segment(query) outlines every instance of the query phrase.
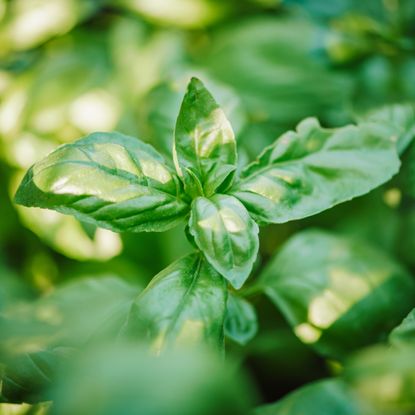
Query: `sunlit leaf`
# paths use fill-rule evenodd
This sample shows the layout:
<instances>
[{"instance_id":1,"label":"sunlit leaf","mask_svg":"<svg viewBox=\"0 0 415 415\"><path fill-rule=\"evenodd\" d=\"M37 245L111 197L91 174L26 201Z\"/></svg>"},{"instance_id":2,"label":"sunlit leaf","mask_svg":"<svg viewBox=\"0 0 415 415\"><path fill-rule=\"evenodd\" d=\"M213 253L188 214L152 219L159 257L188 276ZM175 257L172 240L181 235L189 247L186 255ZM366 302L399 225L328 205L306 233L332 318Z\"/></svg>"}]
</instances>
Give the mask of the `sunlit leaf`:
<instances>
[{"instance_id":1,"label":"sunlit leaf","mask_svg":"<svg viewBox=\"0 0 415 415\"><path fill-rule=\"evenodd\" d=\"M91 236L86 233L81 223L71 216L65 216L51 210L32 208L28 208L21 206L16 207L23 225L39 236L43 242L59 252L70 258L81 260L107 260L119 254L122 250L122 243L119 235L106 229L98 228L93 232Z\"/></svg>"},{"instance_id":2,"label":"sunlit leaf","mask_svg":"<svg viewBox=\"0 0 415 415\"><path fill-rule=\"evenodd\" d=\"M11 3L7 10L3 24L0 31L0 54L24 50L38 45L52 37L66 33L78 22L92 15L98 8L101 2L89 0L57 0L53 2L46 0L16 0Z\"/></svg>"},{"instance_id":3,"label":"sunlit leaf","mask_svg":"<svg viewBox=\"0 0 415 415\"><path fill-rule=\"evenodd\" d=\"M216 349L223 349L223 327L226 310L226 282L199 254L192 254L177 261L157 275L150 284L138 297L132 306L128 322L125 328L126 335L133 338L146 339L151 342L151 349L157 354L170 347L200 344L206 344Z\"/></svg>"},{"instance_id":4,"label":"sunlit leaf","mask_svg":"<svg viewBox=\"0 0 415 415\"><path fill-rule=\"evenodd\" d=\"M235 197L216 194L209 199L202 197L193 200L191 217L189 222L190 232L194 237L197 245L206 257L207 261L236 288L240 288L249 276L257 256L259 245L257 224L253 221L243 205Z\"/></svg>"},{"instance_id":5,"label":"sunlit leaf","mask_svg":"<svg viewBox=\"0 0 415 415\"><path fill-rule=\"evenodd\" d=\"M185 95L181 106L175 129L174 150L175 163L178 174L182 177L188 192L193 195L211 195L220 185L228 187L236 168L237 158L235 137L231 126L224 113L212 96L198 79L192 78Z\"/></svg>"},{"instance_id":6,"label":"sunlit leaf","mask_svg":"<svg viewBox=\"0 0 415 415\"><path fill-rule=\"evenodd\" d=\"M415 305L415 284L411 276L383 253L355 239L340 237L330 233L316 230L312 230L297 234L288 242L264 270L259 283L266 293L285 316L296 334L302 341L313 346L322 354L334 357L341 357L355 349L384 338Z\"/></svg>"},{"instance_id":7,"label":"sunlit leaf","mask_svg":"<svg viewBox=\"0 0 415 415\"><path fill-rule=\"evenodd\" d=\"M175 174L169 170L163 159L152 147L133 138L116 133L94 133L72 144L64 145L36 164L28 171L16 194L16 202L23 205L54 209L62 213L74 215L78 219L115 231L160 231L168 229L176 225L187 211L187 205L180 199L180 189Z\"/></svg>"},{"instance_id":8,"label":"sunlit leaf","mask_svg":"<svg viewBox=\"0 0 415 415\"><path fill-rule=\"evenodd\" d=\"M231 293L228 294L226 317L224 327L225 329L225 336L241 345L245 345L257 335L258 325L256 311L252 304L246 300Z\"/></svg>"},{"instance_id":9,"label":"sunlit leaf","mask_svg":"<svg viewBox=\"0 0 415 415\"><path fill-rule=\"evenodd\" d=\"M185 80L188 78L181 78L172 82L161 83L152 89L145 98L145 104L140 109L144 117L145 135L155 143L157 148L163 149L165 153L171 154L172 150L172 144L176 119L183 96L181 91L185 88ZM235 132L236 137L242 131L245 126L246 120L246 116L238 95L235 91L222 84L219 84L213 80L208 79L205 82L212 94L221 103L221 107L227 115ZM238 149L238 156L239 162L241 161L240 153L242 149Z\"/></svg>"},{"instance_id":10,"label":"sunlit leaf","mask_svg":"<svg viewBox=\"0 0 415 415\"><path fill-rule=\"evenodd\" d=\"M162 25L175 26L190 29L201 28L218 20L225 15L232 8L226 3L218 2L210 0L161 0L157 2L151 3L145 0L119 0L117 2L129 10L139 13L142 16L153 22L156 22Z\"/></svg>"},{"instance_id":11,"label":"sunlit leaf","mask_svg":"<svg viewBox=\"0 0 415 415\"><path fill-rule=\"evenodd\" d=\"M296 131L287 132L281 136L259 156L258 160L246 168L239 183L233 189L232 193L241 200L256 219L263 223L282 223L316 214L335 205L366 193L388 180L397 172L400 165L393 142L376 133L370 125L351 126L335 129L323 129L315 118L309 118L299 124Z\"/></svg>"}]
</instances>

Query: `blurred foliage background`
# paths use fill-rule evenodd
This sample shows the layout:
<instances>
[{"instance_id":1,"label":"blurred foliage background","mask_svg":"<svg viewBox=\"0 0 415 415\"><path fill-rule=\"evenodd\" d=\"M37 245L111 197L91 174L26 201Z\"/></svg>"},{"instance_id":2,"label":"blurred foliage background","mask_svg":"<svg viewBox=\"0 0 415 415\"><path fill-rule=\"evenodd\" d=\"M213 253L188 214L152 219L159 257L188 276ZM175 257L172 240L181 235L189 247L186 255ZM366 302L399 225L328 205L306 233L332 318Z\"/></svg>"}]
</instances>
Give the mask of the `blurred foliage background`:
<instances>
[{"instance_id":1,"label":"blurred foliage background","mask_svg":"<svg viewBox=\"0 0 415 415\"><path fill-rule=\"evenodd\" d=\"M387 105L415 102L415 5L413 0L226 0L0 0L0 310L52 293L59 297L56 288L101 278L106 289L96 296L96 304L87 299L88 322L75 333L78 340L97 322L93 310L131 294L144 287L152 276L179 257L192 249L180 228L161 234L116 234L81 223L69 216L14 205L12 200L15 189L25 170L60 144L72 141L93 131L117 131L146 140L166 154L170 153L175 119L188 79L194 75L200 77L214 94L235 127L241 159L245 162L252 159L281 133L292 128L304 117L317 116L326 127L345 125ZM292 234L311 226L324 228L367 241L413 271L415 267L415 203L403 174L375 192L310 219L266 228L261 231L261 250L257 272ZM296 338L282 316L266 299L254 297L259 317L259 335L244 348L232 343L227 344L236 364L242 364L250 374L256 387L258 402L273 402L295 388L335 372L336 364L328 363ZM13 345L23 345L18 336L27 336L29 328L22 334L3 328L1 335L10 336ZM63 401L59 414L81 413L75 404ZM29 407L12 408L5 405L0 414L26 413ZM81 382L87 382L86 368L82 365L71 369L74 373L79 369ZM114 282L113 277L120 277L129 287ZM84 315L67 320L74 326ZM192 383L195 373L188 369L188 382ZM231 390L223 401L233 401ZM175 365L165 370L180 373ZM134 351L126 350L124 355L134 357ZM88 362L95 371L96 359ZM95 290L92 282L85 290ZM75 382L71 374L65 382ZM73 303L83 304L77 296ZM103 413L89 409L88 414Z\"/></svg>"}]
</instances>

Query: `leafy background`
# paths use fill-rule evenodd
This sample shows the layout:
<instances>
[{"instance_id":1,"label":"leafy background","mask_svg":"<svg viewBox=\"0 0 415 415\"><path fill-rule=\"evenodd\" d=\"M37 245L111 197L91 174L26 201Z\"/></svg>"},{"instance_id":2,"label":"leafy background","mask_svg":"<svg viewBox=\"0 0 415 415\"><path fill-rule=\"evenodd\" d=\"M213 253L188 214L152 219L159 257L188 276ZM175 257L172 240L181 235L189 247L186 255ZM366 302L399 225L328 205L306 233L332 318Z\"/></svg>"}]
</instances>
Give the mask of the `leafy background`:
<instances>
[{"instance_id":1,"label":"leafy background","mask_svg":"<svg viewBox=\"0 0 415 415\"><path fill-rule=\"evenodd\" d=\"M61 403L53 410L56 414L246 413L255 404L271 403L313 381L274 407L263 408L259 414L368 413L372 408L362 408L367 402L380 406L374 413L412 413L415 407L412 320L391 341L396 349L363 349L363 347L386 339L390 331L415 304L415 295L403 282L415 269L415 203L414 148L409 145L415 130L415 6L412 0L0 0L0 310L4 315L17 315L18 324L0 320L0 368L17 358L16 372L6 378L22 386L14 401L36 402L45 388L50 389L48 372L56 356L71 354L72 348L89 341L95 346L61 370L65 375L51 393ZM140 348L120 345L120 350L106 346L126 301L131 301L153 276L175 260L193 249L184 236L184 227L163 234L114 234L48 210L28 209L11 202L18 183L28 168L59 145L95 131L116 131L141 138L166 154L171 154L173 127L188 78L196 75L208 85L234 126L241 161L251 160L282 133L306 117L318 116L323 126L335 127L361 119L376 111L378 122L390 118L407 134L402 139L402 173L371 193L311 218L260 229L260 254L252 278L266 279L264 267L282 267L297 278L302 271L312 287L316 278L324 282L313 288L323 299L333 294L340 305L330 327L312 348L309 329L303 325L301 310L311 302L303 281L267 297L247 288L247 297L256 306L258 334L245 345L226 339L228 364L218 362L208 352L166 357L158 361L148 361ZM50 410L44 405L0 404L0 414L45 413ZM370 279L380 269L388 275L376 292L374 286L360 293L359 281ZM49 352L37 353L35 367L43 367L39 382L39 373L27 373L28 364L20 361L47 344ZM324 255L327 245L345 253L336 264L328 264ZM331 288L324 281L332 266L342 267ZM255 321L239 332L239 343L246 344ZM103 373L95 389L88 386L89 373ZM254 321L249 303L232 305ZM352 392L336 380L321 380L342 373ZM65 331L50 330L58 316L65 322ZM392 305L395 317L386 314L382 304ZM237 380L229 374L243 369ZM227 322L229 329L244 322ZM147 399L135 399L136 390ZM207 396L215 395L216 408ZM2 380L3 395L9 382Z\"/></svg>"}]
</instances>

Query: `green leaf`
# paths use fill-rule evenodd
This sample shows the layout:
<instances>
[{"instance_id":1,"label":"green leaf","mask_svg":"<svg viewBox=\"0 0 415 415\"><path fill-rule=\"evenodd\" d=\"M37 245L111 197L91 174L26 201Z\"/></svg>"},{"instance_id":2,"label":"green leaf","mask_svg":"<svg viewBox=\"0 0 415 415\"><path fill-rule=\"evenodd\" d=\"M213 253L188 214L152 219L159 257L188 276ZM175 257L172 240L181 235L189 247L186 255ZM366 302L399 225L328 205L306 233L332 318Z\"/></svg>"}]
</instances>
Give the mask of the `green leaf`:
<instances>
[{"instance_id":1,"label":"green leaf","mask_svg":"<svg viewBox=\"0 0 415 415\"><path fill-rule=\"evenodd\" d=\"M225 327L225 335L229 338L243 346L253 339L257 333L258 329L258 325L256 311L252 304L242 298L237 296L230 292L228 293L227 308L224 329Z\"/></svg>"},{"instance_id":2,"label":"green leaf","mask_svg":"<svg viewBox=\"0 0 415 415\"><path fill-rule=\"evenodd\" d=\"M359 396L367 402L372 404L376 410L376 414L387 414L412 415L415 410L415 348L413 344L397 348L386 346L378 346L367 349L353 356L353 358L347 362L343 373L343 377Z\"/></svg>"},{"instance_id":3,"label":"green leaf","mask_svg":"<svg viewBox=\"0 0 415 415\"><path fill-rule=\"evenodd\" d=\"M118 278L103 276L99 278L88 278L72 281L57 288L54 292L31 303L18 304L0 314L0 355L6 366L2 379L3 385L2 393L9 402L35 402L44 399L57 369L72 351L87 344L97 344L103 340L116 338L126 320L133 301L139 289Z\"/></svg>"},{"instance_id":4,"label":"green leaf","mask_svg":"<svg viewBox=\"0 0 415 415\"><path fill-rule=\"evenodd\" d=\"M210 266L200 254L196 253L187 256L177 261L158 274L138 297L132 306L128 322L125 328L125 334L129 337L142 339L143 337L150 341L152 350L157 354L172 346L181 345L206 344L216 349L223 349L223 327L226 309L226 297L227 293L225 280Z\"/></svg>"},{"instance_id":5,"label":"green leaf","mask_svg":"<svg viewBox=\"0 0 415 415\"><path fill-rule=\"evenodd\" d=\"M249 276L258 253L259 244L258 235L258 226L251 218L248 212L239 200L232 196L216 194L209 199L203 197L199 197L193 201L189 226L190 232L199 248L203 253L209 263L237 289L241 288L244 283Z\"/></svg>"},{"instance_id":6,"label":"green leaf","mask_svg":"<svg viewBox=\"0 0 415 415\"><path fill-rule=\"evenodd\" d=\"M254 390L243 372L235 372L233 365L207 350L202 348L171 350L160 356L149 355L148 350L139 343L119 343L110 345L101 345L77 354L69 366L62 370L53 390L53 415L247 415L253 403L255 395Z\"/></svg>"},{"instance_id":7,"label":"green leaf","mask_svg":"<svg viewBox=\"0 0 415 415\"><path fill-rule=\"evenodd\" d=\"M4 356L10 356L57 347L79 347L95 338L112 337L117 334L125 322L132 304L140 288L132 285L119 278L108 276L101 276L96 278L84 278L68 282L49 294L33 302L20 303L4 311L0 316L0 328L2 335L0 342L0 353Z\"/></svg>"},{"instance_id":8,"label":"green leaf","mask_svg":"<svg viewBox=\"0 0 415 415\"><path fill-rule=\"evenodd\" d=\"M379 134L383 134L387 137L391 138L396 144L399 154L403 154L412 141L415 136L415 109L413 105L407 104L397 104L383 107L371 112L368 116L363 119L364 122L372 123L377 127Z\"/></svg>"},{"instance_id":9,"label":"green leaf","mask_svg":"<svg viewBox=\"0 0 415 415\"><path fill-rule=\"evenodd\" d=\"M224 191L230 186L236 168L237 158L235 137L230 124L222 110L200 80L192 78L185 95L181 106L175 129L174 146L173 153L178 174L182 177L187 193L193 196L200 195L211 195L220 187Z\"/></svg>"},{"instance_id":10,"label":"green leaf","mask_svg":"<svg viewBox=\"0 0 415 415\"><path fill-rule=\"evenodd\" d=\"M43 160L35 164L25 176L16 194L16 202L25 206L32 206L53 209L66 214L71 214L83 221L118 232L163 231L174 226L181 220L188 210L187 205L181 199L177 176L169 170L164 160L150 145L142 143L137 139L117 133L94 133L74 143L61 146Z\"/></svg>"},{"instance_id":11,"label":"green leaf","mask_svg":"<svg viewBox=\"0 0 415 415\"><path fill-rule=\"evenodd\" d=\"M10 403L20 403L24 402L35 403L43 401L50 400L50 395L47 393L52 384L57 368L70 354L71 350L63 348L56 348L54 349L41 351L16 357L11 361L1 377L2 389L2 394L6 401Z\"/></svg>"},{"instance_id":12,"label":"green leaf","mask_svg":"<svg viewBox=\"0 0 415 415\"><path fill-rule=\"evenodd\" d=\"M254 415L297 415L301 414L314 415L369 415L369 412L364 411L359 401L342 381L335 379L329 379L309 384L291 393L276 403L263 406L258 408L254 411Z\"/></svg>"},{"instance_id":13,"label":"green leaf","mask_svg":"<svg viewBox=\"0 0 415 415\"><path fill-rule=\"evenodd\" d=\"M395 328L389 335L389 340L393 345L397 346L409 344L413 344L415 347L415 309L413 309L405 318L400 325Z\"/></svg>"},{"instance_id":14,"label":"green leaf","mask_svg":"<svg viewBox=\"0 0 415 415\"><path fill-rule=\"evenodd\" d=\"M337 204L364 194L388 180L397 172L400 164L396 152L394 143L375 133L371 125L351 126L335 129L322 129L316 119L310 117L299 124L296 131L291 131L284 134L272 145L264 151L257 161L248 166L242 174L241 180L231 192L242 201L256 220L262 223L282 223L316 214L332 207Z\"/></svg>"},{"instance_id":15,"label":"green leaf","mask_svg":"<svg viewBox=\"0 0 415 415\"><path fill-rule=\"evenodd\" d=\"M391 329L396 326L415 305L415 284L411 276L382 252L378 251L356 239L340 237L330 233L316 230L310 230L298 234L291 238L261 274L259 284L265 292L285 316L296 334L303 342L311 345L322 354L330 357L341 358L355 349L385 338Z\"/></svg>"}]
</instances>

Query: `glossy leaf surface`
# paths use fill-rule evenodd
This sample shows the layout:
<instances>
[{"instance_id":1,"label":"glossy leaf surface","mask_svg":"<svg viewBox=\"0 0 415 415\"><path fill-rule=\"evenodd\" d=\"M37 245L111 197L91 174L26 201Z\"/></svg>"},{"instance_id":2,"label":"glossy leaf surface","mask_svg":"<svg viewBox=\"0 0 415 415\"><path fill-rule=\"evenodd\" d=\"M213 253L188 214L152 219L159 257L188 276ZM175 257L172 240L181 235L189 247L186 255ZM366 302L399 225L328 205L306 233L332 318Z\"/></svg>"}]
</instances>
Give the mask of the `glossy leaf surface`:
<instances>
[{"instance_id":1,"label":"glossy leaf surface","mask_svg":"<svg viewBox=\"0 0 415 415\"><path fill-rule=\"evenodd\" d=\"M254 306L248 301L231 293L228 293L227 308L224 329L225 327L225 336L241 345L246 345L257 334L258 328L258 324L256 312Z\"/></svg>"},{"instance_id":2,"label":"glossy leaf surface","mask_svg":"<svg viewBox=\"0 0 415 415\"><path fill-rule=\"evenodd\" d=\"M363 411L355 397L345 384L339 380L331 379L316 382L301 388L285 397L276 403L257 408L254 412L255 415L297 415L301 414L314 415L369 415L369 413Z\"/></svg>"},{"instance_id":3,"label":"glossy leaf surface","mask_svg":"<svg viewBox=\"0 0 415 415\"><path fill-rule=\"evenodd\" d=\"M239 200L232 196L216 194L209 199L202 197L195 199L193 203L189 225L190 232L195 239L197 245L204 255L209 263L237 289L241 287L248 277L258 254L259 243L258 236L258 226L251 218L248 212Z\"/></svg>"},{"instance_id":4,"label":"glossy leaf surface","mask_svg":"<svg viewBox=\"0 0 415 415\"><path fill-rule=\"evenodd\" d=\"M188 193L193 195L211 195L220 186L228 187L236 168L237 158L235 137L231 126L224 113L212 96L198 79L192 78L185 95L181 106L175 129L174 148L173 152L178 173L182 177Z\"/></svg>"},{"instance_id":5,"label":"glossy leaf surface","mask_svg":"<svg viewBox=\"0 0 415 415\"><path fill-rule=\"evenodd\" d=\"M314 346L322 354L338 358L357 348L378 340L384 339L391 329L396 326L413 307L415 302L415 284L411 276L403 269L379 251L355 239L340 237L330 233L316 230L310 230L298 234L290 240L286 244L266 268L260 278L260 284L266 293L285 316L299 338L304 342Z\"/></svg>"},{"instance_id":6,"label":"glossy leaf surface","mask_svg":"<svg viewBox=\"0 0 415 415\"><path fill-rule=\"evenodd\" d=\"M187 211L187 206L181 199L177 176L169 170L164 160L150 145L142 143L137 139L117 133L94 133L74 143L61 146L43 160L35 164L27 173L16 194L16 202L23 205L54 209L62 213L74 215L78 219L115 231L161 231L173 227Z\"/></svg>"},{"instance_id":7,"label":"glossy leaf surface","mask_svg":"<svg viewBox=\"0 0 415 415\"><path fill-rule=\"evenodd\" d=\"M259 157L257 161L248 166L242 174L242 179L231 192L242 201L256 220L262 223L282 223L316 214L332 207L337 204L364 194L388 180L397 172L400 164L396 152L394 143L380 135L368 124L357 126L348 126L336 129L323 129L315 118L310 118L301 122L295 131L288 132L279 137L276 142L265 150Z\"/></svg>"},{"instance_id":8,"label":"glossy leaf surface","mask_svg":"<svg viewBox=\"0 0 415 415\"><path fill-rule=\"evenodd\" d=\"M149 340L153 351L158 354L169 347L199 344L206 344L220 350L223 346L223 327L226 310L226 297L227 293L225 280L211 267L201 255L196 253L187 256L177 261L157 275L148 286L138 297L132 306L128 322L125 329L125 334L129 337Z\"/></svg>"}]
</instances>

